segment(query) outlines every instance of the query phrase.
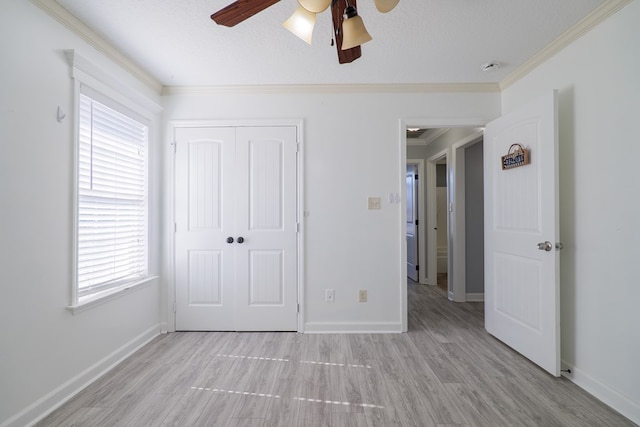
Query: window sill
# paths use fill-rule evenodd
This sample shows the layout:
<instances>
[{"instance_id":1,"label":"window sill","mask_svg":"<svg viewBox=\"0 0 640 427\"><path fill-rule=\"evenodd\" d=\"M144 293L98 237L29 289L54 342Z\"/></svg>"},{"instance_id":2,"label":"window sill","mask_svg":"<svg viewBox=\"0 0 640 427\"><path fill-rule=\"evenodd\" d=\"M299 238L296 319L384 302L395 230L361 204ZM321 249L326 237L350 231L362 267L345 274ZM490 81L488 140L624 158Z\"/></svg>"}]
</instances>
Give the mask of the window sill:
<instances>
[{"instance_id":1,"label":"window sill","mask_svg":"<svg viewBox=\"0 0 640 427\"><path fill-rule=\"evenodd\" d=\"M72 305L65 307L75 315L86 310L105 303L138 290L148 287L152 282L158 278L157 276L151 276L136 282L129 283L94 294L79 298L77 304Z\"/></svg>"}]
</instances>

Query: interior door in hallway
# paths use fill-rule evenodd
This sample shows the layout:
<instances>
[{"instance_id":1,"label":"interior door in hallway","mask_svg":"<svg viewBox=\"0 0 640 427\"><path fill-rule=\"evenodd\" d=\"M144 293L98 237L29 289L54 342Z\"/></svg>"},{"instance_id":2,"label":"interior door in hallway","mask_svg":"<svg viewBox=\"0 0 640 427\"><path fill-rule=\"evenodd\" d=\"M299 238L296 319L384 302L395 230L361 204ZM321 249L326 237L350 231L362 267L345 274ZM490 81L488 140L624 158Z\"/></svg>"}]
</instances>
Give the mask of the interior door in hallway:
<instances>
[{"instance_id":1,"label":"interior door in hallway","mask_svg":"<svg viewBox=\"0 0 640 427\"><path fill-rule=\"evenodd\" d=\"M407 164L406 169L406 232L407 254L407 276L413 281L418 282L419 278L418 271L419 267L418 236L418 178L417 167L413 164Z\"/></svg>"},{"instance_id":2,"label":"interior door in hallway","mask_svg":"<svg viewBox=\"0 0 640 427\"><path fill-rule=\"evenodd\" d=\"M248 330L295 331L297 327L297 145L296 127L204 127L176 129L175 182L175 212L176 330Z\"/></svg>"},{"instance_id":3,"label":"interior door in hallway","mask_svg":"<svg viewBox=\"0 0 640 427\"><path fill-rule=\"evenodd\" d=\"M555 376L560 376L559 255L556 246L559 235L558 215L557 110L556 92L551 92L537 100L488 124L485 131L484 145L485 231L485 324L486 330ZM509 152L514 144L519 144L530 151L530 164L510 169L502 169L501 157Z\"/></svg>"}]
</instances>

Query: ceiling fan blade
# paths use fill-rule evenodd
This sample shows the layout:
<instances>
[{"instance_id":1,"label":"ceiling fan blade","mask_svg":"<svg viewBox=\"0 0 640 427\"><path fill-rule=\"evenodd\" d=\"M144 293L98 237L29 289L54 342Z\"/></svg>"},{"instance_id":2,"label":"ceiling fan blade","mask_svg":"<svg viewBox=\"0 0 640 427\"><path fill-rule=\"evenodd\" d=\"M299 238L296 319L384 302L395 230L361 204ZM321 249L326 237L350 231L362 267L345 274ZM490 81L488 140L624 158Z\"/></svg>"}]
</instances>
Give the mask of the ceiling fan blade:
<instances>
[{"instance_id":1,"label":"ceiling fan blade","mask_svg":"<svg viewBox=\"0 0 640 427\"><path fill-rule=\"evenodd\" d=\"M215 21L219 25L230 27L232 27L260 12L272 5L280 1L281 0L238 0L211 15L211 19Z\"/></svg>"},{"instance_id":2,"label":"ceiling fan blade","mask_svg":"<svg viewBox=\"0 0 640 427\"><path fill-rule=\"evenodd\" d=\"M339 64L349 63L361 57L361 47L357 46L346 50L342 50L343 32L342 27L344 10L346 9L347 5L346 0L333 0L331 7L336 45L337 49ZM356 0L349 0L349 4L354 7L356 7Z\"/></svg>"}]
</instances>

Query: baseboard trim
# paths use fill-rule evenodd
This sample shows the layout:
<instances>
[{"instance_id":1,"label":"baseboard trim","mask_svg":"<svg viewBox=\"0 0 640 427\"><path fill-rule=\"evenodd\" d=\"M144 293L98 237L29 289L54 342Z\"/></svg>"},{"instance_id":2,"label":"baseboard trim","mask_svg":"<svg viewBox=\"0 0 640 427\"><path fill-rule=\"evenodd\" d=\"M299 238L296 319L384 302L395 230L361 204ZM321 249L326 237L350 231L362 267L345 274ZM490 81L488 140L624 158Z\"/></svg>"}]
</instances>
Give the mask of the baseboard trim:
<instances>
[{"instance_id":1,"label":"baseboard trim","mask_svg":"<svg viewBox=\"0 0 640 427\"><path fill-rule=\"evenodd\" d=\"M484 293L466 293L466 302L484 302Z\"/></svg>"},{"instance_id":2,"label":"baseboard trim","mask_svg":"<svg viewBox=\"0 0 640 427\"><path fill-rule=\"evenodd\" d=\"M400 322L307 322L305 325L304 333L310 334L333 333L402 333L402 327Z\"/></svg>"},{"instance_id":3,"label":"baseboard trim","mask_svg":"<svg viewBox=\"0 0 640 427\"><path fill-rule=\"evenodd\" d=\"M95 381L160 334L162 324L157 324L147 330L119 348L106 357L96 363L50 392L4 422L0 423L0 427L32 426L69 400L89 385Z\"/></svg>"},{"instance_id":4,"label":"baseboard trim","mask_svg":"<svg viewBox=\"0 0 640 427\"><path fill-rule=\"evenodd\" d=\"M568 369L572 372L562 372L563 376L571 381L633 422L640 425L640 403L634 402L627 397L612 389L581 370L562 360L563 369Z\"/></svg>"}]
</instances>

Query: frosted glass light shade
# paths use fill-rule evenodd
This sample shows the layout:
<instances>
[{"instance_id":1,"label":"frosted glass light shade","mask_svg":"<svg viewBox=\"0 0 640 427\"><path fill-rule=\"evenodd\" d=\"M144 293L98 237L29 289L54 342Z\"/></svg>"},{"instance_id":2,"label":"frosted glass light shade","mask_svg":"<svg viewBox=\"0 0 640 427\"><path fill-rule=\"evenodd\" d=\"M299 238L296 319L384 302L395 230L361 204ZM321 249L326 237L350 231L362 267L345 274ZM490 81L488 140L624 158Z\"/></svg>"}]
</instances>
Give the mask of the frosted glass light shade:
<instances>
[{"instance_id":1,"label":"frosted glass light shade","mask_svg":"<svg viewBox=\"0 0 640 427\"><path fill-rule=\"evenodd\" d=\"M322 12L328 8L332 0L298 0L298 3L304 8L309 11L314 13L318 13Z\"/></svg>"},{"instance_id":2,"label":"frosted glass light shade","mask_svg":"<svg viewBox=\"0 0 640 427\"><path fill-rule=\"evenodd\" d=\"M283 26L308 44L312 44L312 35L316 20L316 14L309 11L302 6L298 6L296 10L283 24Z\"/></svg>"},{"instance_id":3,"label":"frosted glass light shade","mask_svg":"<svg viewBox=\"0 0 640 427\"><path fill-rule=\"evenodd\" d=\"M356 15L343 21L342 27L343 31L343 39L341 49L344 50L350 49L372 40L371 36L367 31L361 17Z\"/></svg>"},{"instance_id":4,"label":"frosted glass light shade","mask_svg":"<svg viewBox=\"0 0 640 427\"><path fill-rule=\"evenodd\" d=\"M382 13L386 13L392 10L399 2L399 0L374 0L375 5L378 11Z\"/></svg>"}]
</instances>

